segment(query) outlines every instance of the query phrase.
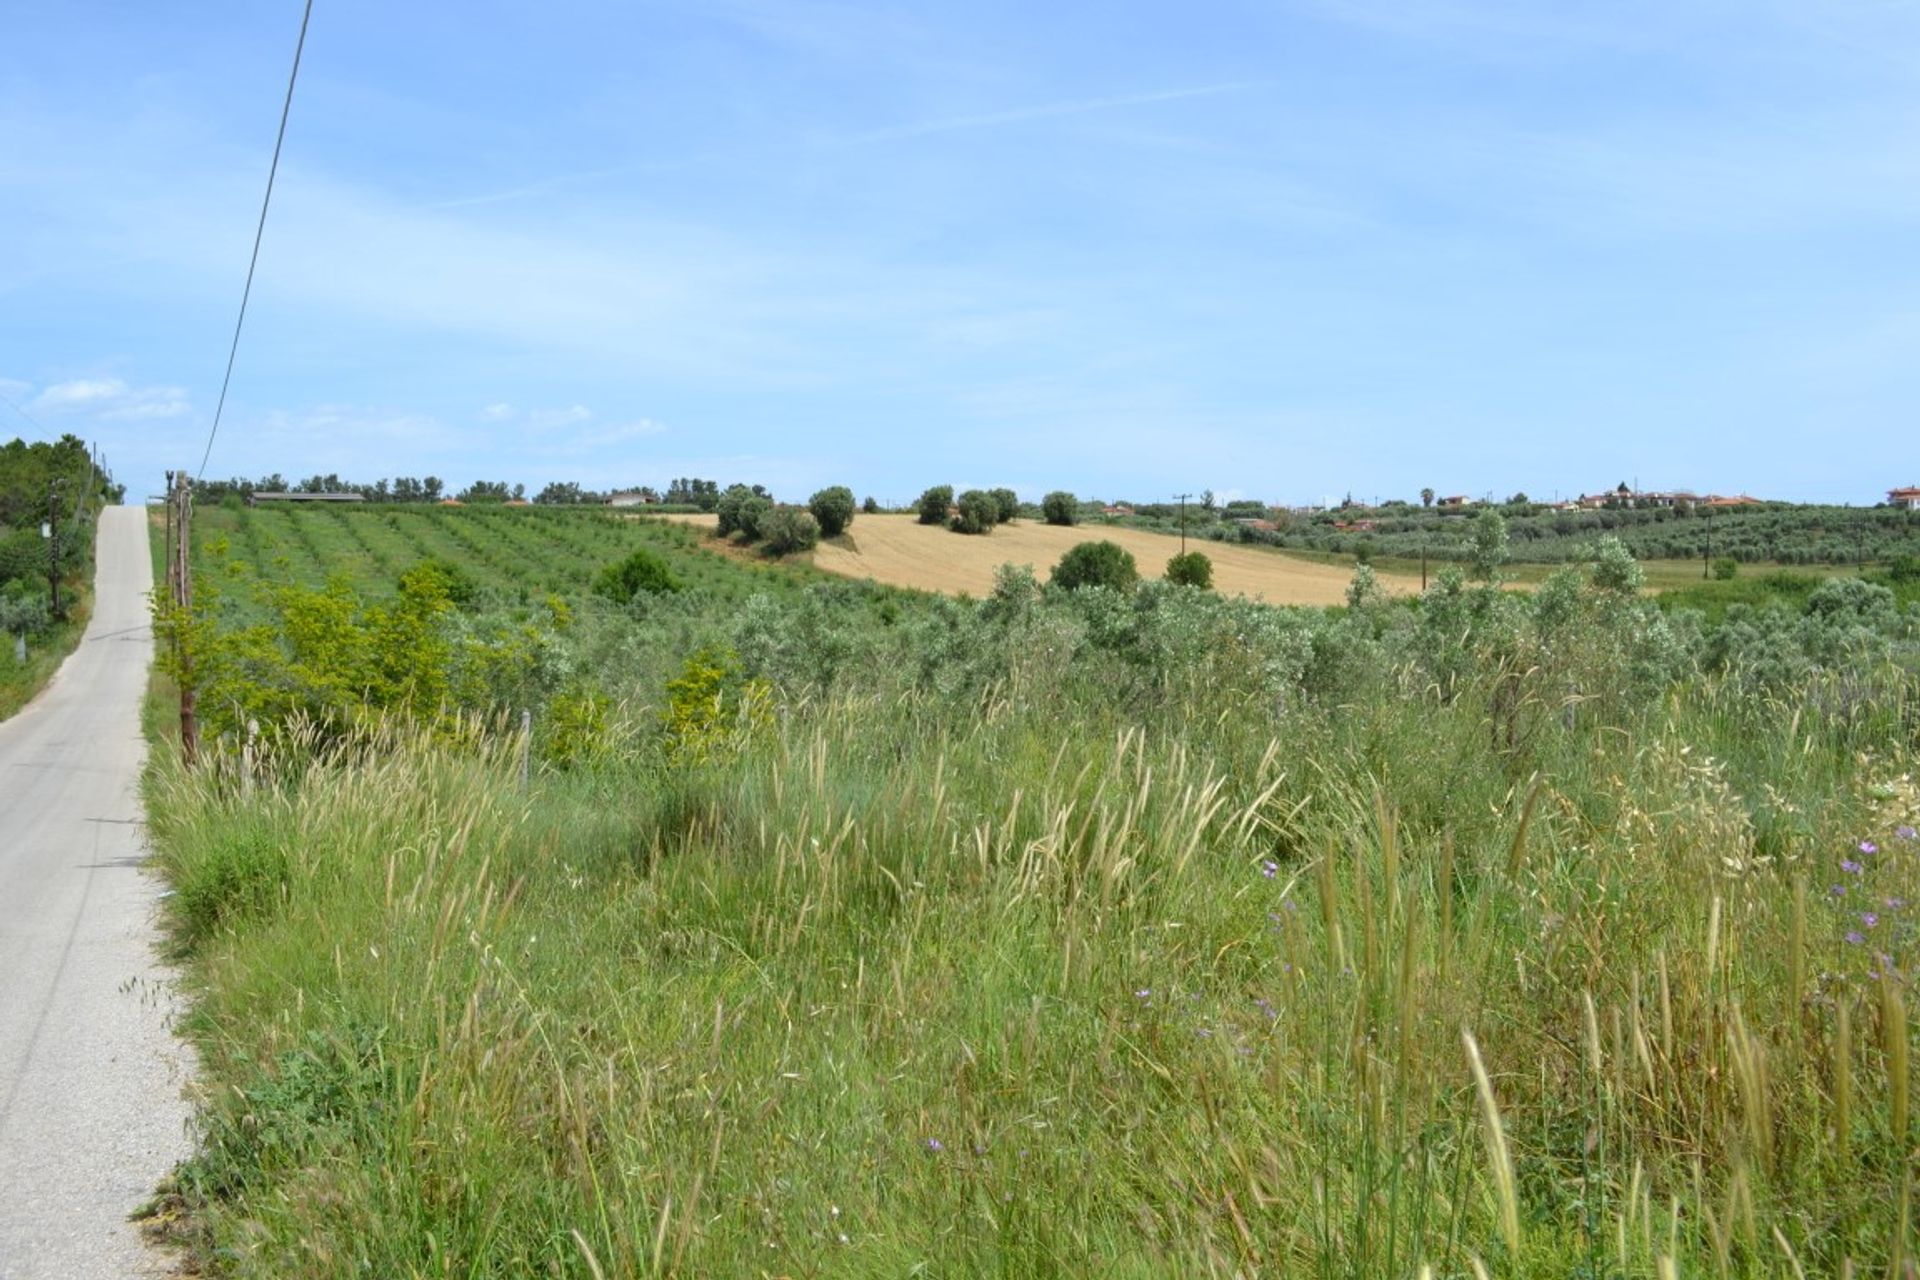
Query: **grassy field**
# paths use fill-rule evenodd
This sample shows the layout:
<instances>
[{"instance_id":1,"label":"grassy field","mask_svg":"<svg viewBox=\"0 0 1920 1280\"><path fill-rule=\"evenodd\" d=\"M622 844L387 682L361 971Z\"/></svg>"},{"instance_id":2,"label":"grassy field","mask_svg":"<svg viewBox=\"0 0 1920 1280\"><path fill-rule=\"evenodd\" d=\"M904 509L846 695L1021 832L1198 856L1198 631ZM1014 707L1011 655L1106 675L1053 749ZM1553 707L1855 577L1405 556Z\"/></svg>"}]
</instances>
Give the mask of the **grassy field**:
<instances>
[{"instance_id":1,"label":"grassy field","mask_svg":"<svg viewBox=\"0 0 1920 1280\"><path fill-rule=\"evenodd\" d=\"M229 1276L1638 1276L1909 1275L1913 1259L1912 976L1920 959L1920 700L1912 633L1874 597L1826 597L1795 635L1811 657L1779 678L1708 667L1619 574L1567 591L1442 593L1417 605L1286 611L1152 586L1133 598L1002 589L977 604L910 598L888 613L844 583L796 573L782 598L686 592L549 637L568 676L546 718L604 699L591 750L545 753L475 705L461 713L298 720L192 770L157 752L147 786L155 848L175 887L169 927L200 994L190 1024L211 1082L201 1153L178 1174L199 1264ZM369 591L389 589L394 552L362 562ZM461 545L490 585L514 571ZM711 558L724 574L791 572ZM549 586L529 569L503 597ZM438 613L457 638L483 621Z\"/></svg>"},{"instance_id":2,"label":"grassy field","mask_svg":"<svg viewBox=\"0 0 1920 1280\"><path fill-rule=\"evenodd\" d=\"M1059 527L1028 519L1001 526L984 536L960 535L940 526L922 525L909 515L866 515L858 518L845 536L821 544L813 554L813 566L844 577L921 590L983 597L991 591L996 570L1003 564L1029 565L1043 579L1065 552L1082 541L1115 541L1133 555L1144 578L1162 578L1167 560L1179 551L1179 538L1142 529L1093 525ZM1324 606L1343 603L1352 568L1260 548L1193 541L1188 545L1211 558L1215 590L1272 604ZM1418 577L1385 571L1380 585L1391 594L1418 590ZM712 528L713 517L678 517L691 526Z\"/></svg>"}]
</instances>

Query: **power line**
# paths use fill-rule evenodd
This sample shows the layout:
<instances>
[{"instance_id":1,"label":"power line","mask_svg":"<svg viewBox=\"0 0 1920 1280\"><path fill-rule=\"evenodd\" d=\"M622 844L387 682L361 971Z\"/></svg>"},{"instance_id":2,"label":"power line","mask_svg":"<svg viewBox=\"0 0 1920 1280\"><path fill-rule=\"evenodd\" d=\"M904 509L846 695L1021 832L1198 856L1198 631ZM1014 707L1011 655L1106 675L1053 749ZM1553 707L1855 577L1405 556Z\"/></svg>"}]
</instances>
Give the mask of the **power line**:
<instances>
[{"instance_id":1,"label":"power line","mask_svg":"<svg viewBox=\"0 0 1920 1280\"><path fill-rule=\"evenodd\" d=\"M0 401L6 404L22 419L32 426L35 430L44 434L51 434L44 426L8 395L0 392Z\"/></svg>"},{"instance_id":2,"label":"power line","mask_svg":"<svg viewBox=\"0 0 1920 1280\"><path fill-rule=\"evenodd\" d=\"M302 21L294 55L264 196L225 373L207 443L196 479L202 478L216 437L228 392L269 208L312 8L312 0L305 0Z\"/></svg>"}]
</instances>

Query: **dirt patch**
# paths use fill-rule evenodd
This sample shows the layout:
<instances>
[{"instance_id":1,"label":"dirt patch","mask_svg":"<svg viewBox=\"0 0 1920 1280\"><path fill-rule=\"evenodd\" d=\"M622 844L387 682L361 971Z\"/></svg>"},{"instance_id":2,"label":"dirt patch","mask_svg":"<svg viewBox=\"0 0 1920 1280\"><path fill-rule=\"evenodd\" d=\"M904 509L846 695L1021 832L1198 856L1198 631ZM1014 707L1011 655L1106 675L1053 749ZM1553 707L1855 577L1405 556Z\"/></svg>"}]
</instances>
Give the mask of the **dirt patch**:
<instances>
[{"instance_id":1,"label":"dirt patch","mask_svg":"<svg viewBox=\"0 0 1920 1280\"><path fill-rule=\"evenodd\" d=\"M922 525L911 515L860 515L844 538L821 542L812 555L814 567L848 577L951 594L985 595L991 589L995 571L1001 563L1028 564L1043 580L1067 549L1083 541L1111 540L1133 554L1144 577L1159 578L1180 544L1176 536L1129 528L1086 525L1068 528L1024 520L1001 526L985 536L961 535L942 527ZM1189 539L1188 548L1202 551L1212 560L1215 590L1276 604L1321 606L1343 603L1352 570L1296 557L1270 549ZM1380 583L1392 595L1418 592L1418 578L1381 574ZM686 515L669 518L711 527L715 517Z\"/></svg>"}]
</instances>

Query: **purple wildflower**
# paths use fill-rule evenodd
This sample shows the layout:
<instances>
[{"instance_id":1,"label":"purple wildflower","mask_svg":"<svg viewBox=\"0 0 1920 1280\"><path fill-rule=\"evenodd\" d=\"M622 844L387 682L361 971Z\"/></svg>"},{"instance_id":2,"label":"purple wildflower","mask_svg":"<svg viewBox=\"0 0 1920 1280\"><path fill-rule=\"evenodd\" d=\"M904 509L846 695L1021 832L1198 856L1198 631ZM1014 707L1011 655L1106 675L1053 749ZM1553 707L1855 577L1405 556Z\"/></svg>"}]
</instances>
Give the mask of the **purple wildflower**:
<instances>
[{"instance_id":1,"label":"purple wildflower","mask_svg":"<svg viewBox=\"0 0 1920 1280\"><path fill-rule=\"evenodd\" d=\"M1903 824L1895 829L1895 837L1904 841L1911 841L1916 839L1916 829L1912 826Z\"/></svg>"},{"instance_id":2,"label":"purple wildflower","mask_svg":"<svg viewBox=\"0 0 1920 1280\"><path fill-rule=\"evenodd\" d=\"M1898 897L1889 897L1884 900L1884 905L1887 910L1892 911L1900 910L1906 906L1906 900Z\"/></svg>"},{"instance_id":3,"label":"purple wildflower","mask_svg":"<svg viewBox=\"0 0 1920 1280\"><path fill-rule=\"evenodd\" d=\"M1856 930L1851 930L1843 938L1848 944L1855 945L1861 945L1865 940L1863 934Z\"/></svg>"},{"instance_id":4,"label":"purple wildflower","mask_svg":"<svg viewBox=\"0 0 1920 1280\"><path fill-rule=\"evenodd\" d=\"M1878 923L1878 915L1872 912L1863 912L1859 917L1862 924L1869 929L1876 927Z\"/></svg>"},{"instance_id":5,"label":"purple wildflower","mask_svg":"<svg viewBox=\"0 0 1920 1280\"><path fill-rule=\"evenodd\" d=\"M1863 868L1860 862L1852 860L1843 860L1840 865L1842 870L1850 874L1857 875L1862 873Z\"/></svg>"},{"instance_id":6,"label":"purple wildflower","mask_svg":"<svg viewBox=\"0 0 1920 1280\"><path fill-rule=\"evenodd\" d=\"M1863 854L1871 855L1878 852L1878 847L1872 840L1862 840L1857 846L1859 851Z\"/></svg>"},{"instance_id":7,"label":"purple wildflower","mask_svg":"<svg viewBox=\"0 0 1920 1280\"><path fill-rule=\"evenodd\" d=\"M925 1142L926 1147L930 1152L939 1153L944 1151L944 1144L937 1138L928 1137Z\"/></svg>"},{"instance_id":8,"label":"purple wildflower","mask_svg":"<svg viewBox=\"0 0 1920 1280\"><path fill-rule=\"evenodd\" d=\"M1151 995L1151 989L1147 988L1144 988L1135 990L1134 994L1136 998L1143 1000L1148 999Z\"/></svg>"},{"instance_id":9,"label":"purple wildflower","mask_svg":"<svg viewBox=\"0 0 1920 1280\"><path fill-rule=\"evenodd\" d=\"M1279 867L1277 863L1271 860L1267 860L1262 863L1261 870L1264 877L1268 879L1272 879L1276 877Z\"/></svg>"},{"instance_id":10,"label":"purple wildflower","mask_svg":"<svg viewBox=\"0 0 1920 1280\"><path fill-rule=\"evenodd\" d=\"M1829 894L1836 897L1844 896L1847 891L1844 885L1838 884L1830 885Z\"/></svg>"}]
</instances>

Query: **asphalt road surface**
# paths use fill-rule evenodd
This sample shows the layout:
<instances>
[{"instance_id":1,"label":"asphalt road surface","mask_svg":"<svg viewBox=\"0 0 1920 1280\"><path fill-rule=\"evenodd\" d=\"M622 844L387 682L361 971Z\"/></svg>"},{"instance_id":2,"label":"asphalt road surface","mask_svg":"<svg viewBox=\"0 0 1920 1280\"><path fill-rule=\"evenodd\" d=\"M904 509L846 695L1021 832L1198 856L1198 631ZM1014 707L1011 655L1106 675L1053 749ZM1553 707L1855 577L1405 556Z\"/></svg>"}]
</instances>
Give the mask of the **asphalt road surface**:
<instances>
[{"instance_id":1,"label":"asphalt road surface","mask_svg":"<svg viewBox=\"0 0 1920 1280\"><path fill-rule=\"evenodd\" d=\"M140 866L144 852L137 785L145 753L139 715L152 648L145 597L153 577L145 510L117 506L104 511L99 529L95 613L83 641L38 699L0 727L0 1280L164 1275L167 1259L145 1246L128 1218L188 1148L183 1097L188 1052L170 1033L171 989L155 958L153 920L160 884Z\"/></svg>"}]
</instances>

